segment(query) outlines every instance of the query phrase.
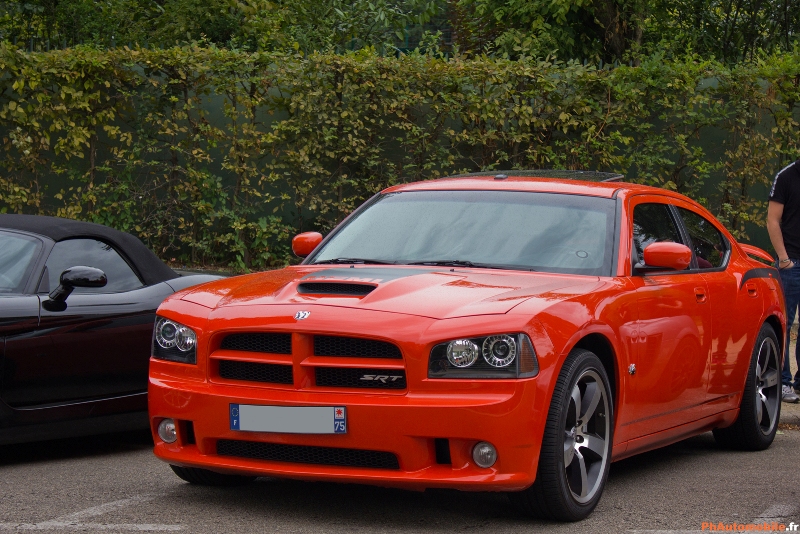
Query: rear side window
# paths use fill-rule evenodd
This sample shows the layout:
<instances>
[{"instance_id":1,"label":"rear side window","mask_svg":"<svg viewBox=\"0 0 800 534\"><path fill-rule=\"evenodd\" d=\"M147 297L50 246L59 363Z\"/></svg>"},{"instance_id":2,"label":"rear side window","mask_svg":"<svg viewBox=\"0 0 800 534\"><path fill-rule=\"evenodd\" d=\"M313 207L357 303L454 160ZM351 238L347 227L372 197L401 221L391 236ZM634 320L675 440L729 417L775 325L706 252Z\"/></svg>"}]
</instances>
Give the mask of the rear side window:
<instances>
[{"instance_id":1,"label":"rear side window","mask_svg":"<svg viewBox=\"0 0 800 534\"><path fill-rule=\"evenodd\" d=\"M692 247L700 269L706 269L722 267L728 248L727 242L719 230L709 221L695 212L682 208L678 208L692 243Z\"/></svg>"},{"instance_id":2,"label":"rear side window","mask_svg":"<svg viewBox=\"0 0 800 534\"><path fill-rule=\"evenodd\" d=\"M635 206L633 214L633 226L634 246L639 259L643 258L643 251L650 244L656 242L668 242L683 243L678 230L667 204L642 204Z\"/></svg>"},{"instance_id":3,"label":"rear side window","mask_svg":"<svg viewBox=\"0 0 800 534\"><path fill-rule=\"evenodd\" d=\"M38 256L41 243L36 239L19 234L13 233L0 232L0 293L21 293L30 276L32 267Z\"/></svg>"},{"instance_id":4,"label":"rear side window","mask_svg":"<svg viewBox=\"0 0 800 534\"><path fill-rule=\"evenodd\" d=\"M107 286L100 288L75 288L74 293L112 293L126 291L142 287L142 283L124 259L109 245L99 240L84 238L61 241L55 244L47 260L46 267L48 271L50 291L58 286L61 273L68 268L76 266L87 266L100 269L106 274L108 281Z\"/></svg>"}]
</instances>

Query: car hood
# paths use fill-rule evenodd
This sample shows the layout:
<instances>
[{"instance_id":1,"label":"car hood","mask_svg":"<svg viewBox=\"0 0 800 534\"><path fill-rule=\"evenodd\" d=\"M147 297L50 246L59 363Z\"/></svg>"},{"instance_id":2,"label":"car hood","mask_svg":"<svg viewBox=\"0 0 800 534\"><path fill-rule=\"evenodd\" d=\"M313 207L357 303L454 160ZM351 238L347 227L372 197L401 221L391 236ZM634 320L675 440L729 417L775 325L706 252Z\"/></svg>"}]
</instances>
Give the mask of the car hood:
<instances>
[{"instance_id":1,"label":"car hood","mask_svg":"<svg viewBox=\"0 0 800 534\"><path fill-rule=\"evenodd\" d=\"M385 267L367 266L363 267L297 266L274 271L229 278L206 284L182 295L180 299L211 308L281 304L294 305L319 305L408 314L440 319L490 314L504 314L527 299L536 298L546 301L562 300L576 291L558 291L568 287L576 289L580 286L595 287L599 279L595 277L512 271L442 267L390 266ZM363 295L352 295L356 292L369 292Z\"/></svg>"}]
</instances>

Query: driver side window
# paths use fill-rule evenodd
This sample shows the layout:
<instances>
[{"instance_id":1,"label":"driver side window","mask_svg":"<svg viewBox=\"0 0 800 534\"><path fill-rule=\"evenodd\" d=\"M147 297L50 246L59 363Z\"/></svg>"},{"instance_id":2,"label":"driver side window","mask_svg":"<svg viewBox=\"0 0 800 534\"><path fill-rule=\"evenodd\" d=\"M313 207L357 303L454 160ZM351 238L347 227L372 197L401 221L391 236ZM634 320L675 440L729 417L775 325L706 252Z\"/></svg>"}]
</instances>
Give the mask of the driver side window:
<instances>
[{"instance_id":1,"label":"driver side window","mask_svg":"<svg viewBox=\"0 0 800 534\"><path fill-rule=\"evenodd\" d=\"M49 290L53 290L58 286L61 273L68 268L75 266L88 266L100 269L106 274L108 281L105 287L95 288L75 288L74 294L89 293L113 293L131 290L143 287L142 283L124 259L109 245L98 240L86 238L79 238L57 242L51 251L46 264L47 273L49 280Z\"/></svg>"},{"instance_id":2,"label":"driver side window","mask_svg":"<svg viewBox=\"0 0 800 534\"><path fill-rule=\"evenodd\" d=\"M644 249L650 244L656 242L668 242L683 243L680 234L667 204L639 204L634 208L633 217L633 243L638 260L642 260Z\"/></svg>"}]
</instances>

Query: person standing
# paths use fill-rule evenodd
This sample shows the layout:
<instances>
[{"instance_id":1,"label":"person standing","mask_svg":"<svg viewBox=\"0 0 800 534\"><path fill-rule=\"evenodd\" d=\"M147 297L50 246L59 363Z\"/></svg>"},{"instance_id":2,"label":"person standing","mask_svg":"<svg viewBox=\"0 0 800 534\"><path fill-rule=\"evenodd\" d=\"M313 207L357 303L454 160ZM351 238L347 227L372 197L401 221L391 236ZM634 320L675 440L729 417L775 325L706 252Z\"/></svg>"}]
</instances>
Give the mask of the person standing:
<instances>
[{"instance_id":1,"label":"person standing","mask_svg":"<svg viewBox=\"0 0 800 534\"><path fill-rule=\"evenodd\" d=\"M767 219L767 228L772 245L777 255L777 265L785 298L787 321L784 362L781 375L782 379L782 401L790 403L800 402L797 392L800 392L800 369L793 379L790 368L790 331L800 304L800 159L784 168L776 174L769 196ZM794 358L800 368L800 352L796 345Z\"/></svg>"}]
</instances>

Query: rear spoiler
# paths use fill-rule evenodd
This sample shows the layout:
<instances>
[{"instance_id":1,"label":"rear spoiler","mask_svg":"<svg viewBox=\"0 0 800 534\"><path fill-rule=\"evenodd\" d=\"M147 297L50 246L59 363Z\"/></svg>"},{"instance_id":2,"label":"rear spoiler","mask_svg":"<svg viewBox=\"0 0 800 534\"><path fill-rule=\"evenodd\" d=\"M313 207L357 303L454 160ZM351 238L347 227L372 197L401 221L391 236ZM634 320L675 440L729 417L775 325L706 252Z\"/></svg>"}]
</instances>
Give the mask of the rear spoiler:
<instances>
[{"instance_id":1,"label":"rear spoiler","mask_svg":"<svg viewBox=\"0 0 800 534\"><path fill-rule=\"evenodd\" d=\"M772 256L762 249L752 245L739 243L740 247L745 253L758 259L766 262L770 264L774 264L775 260Z\"/></svg>"}]
</instances>

